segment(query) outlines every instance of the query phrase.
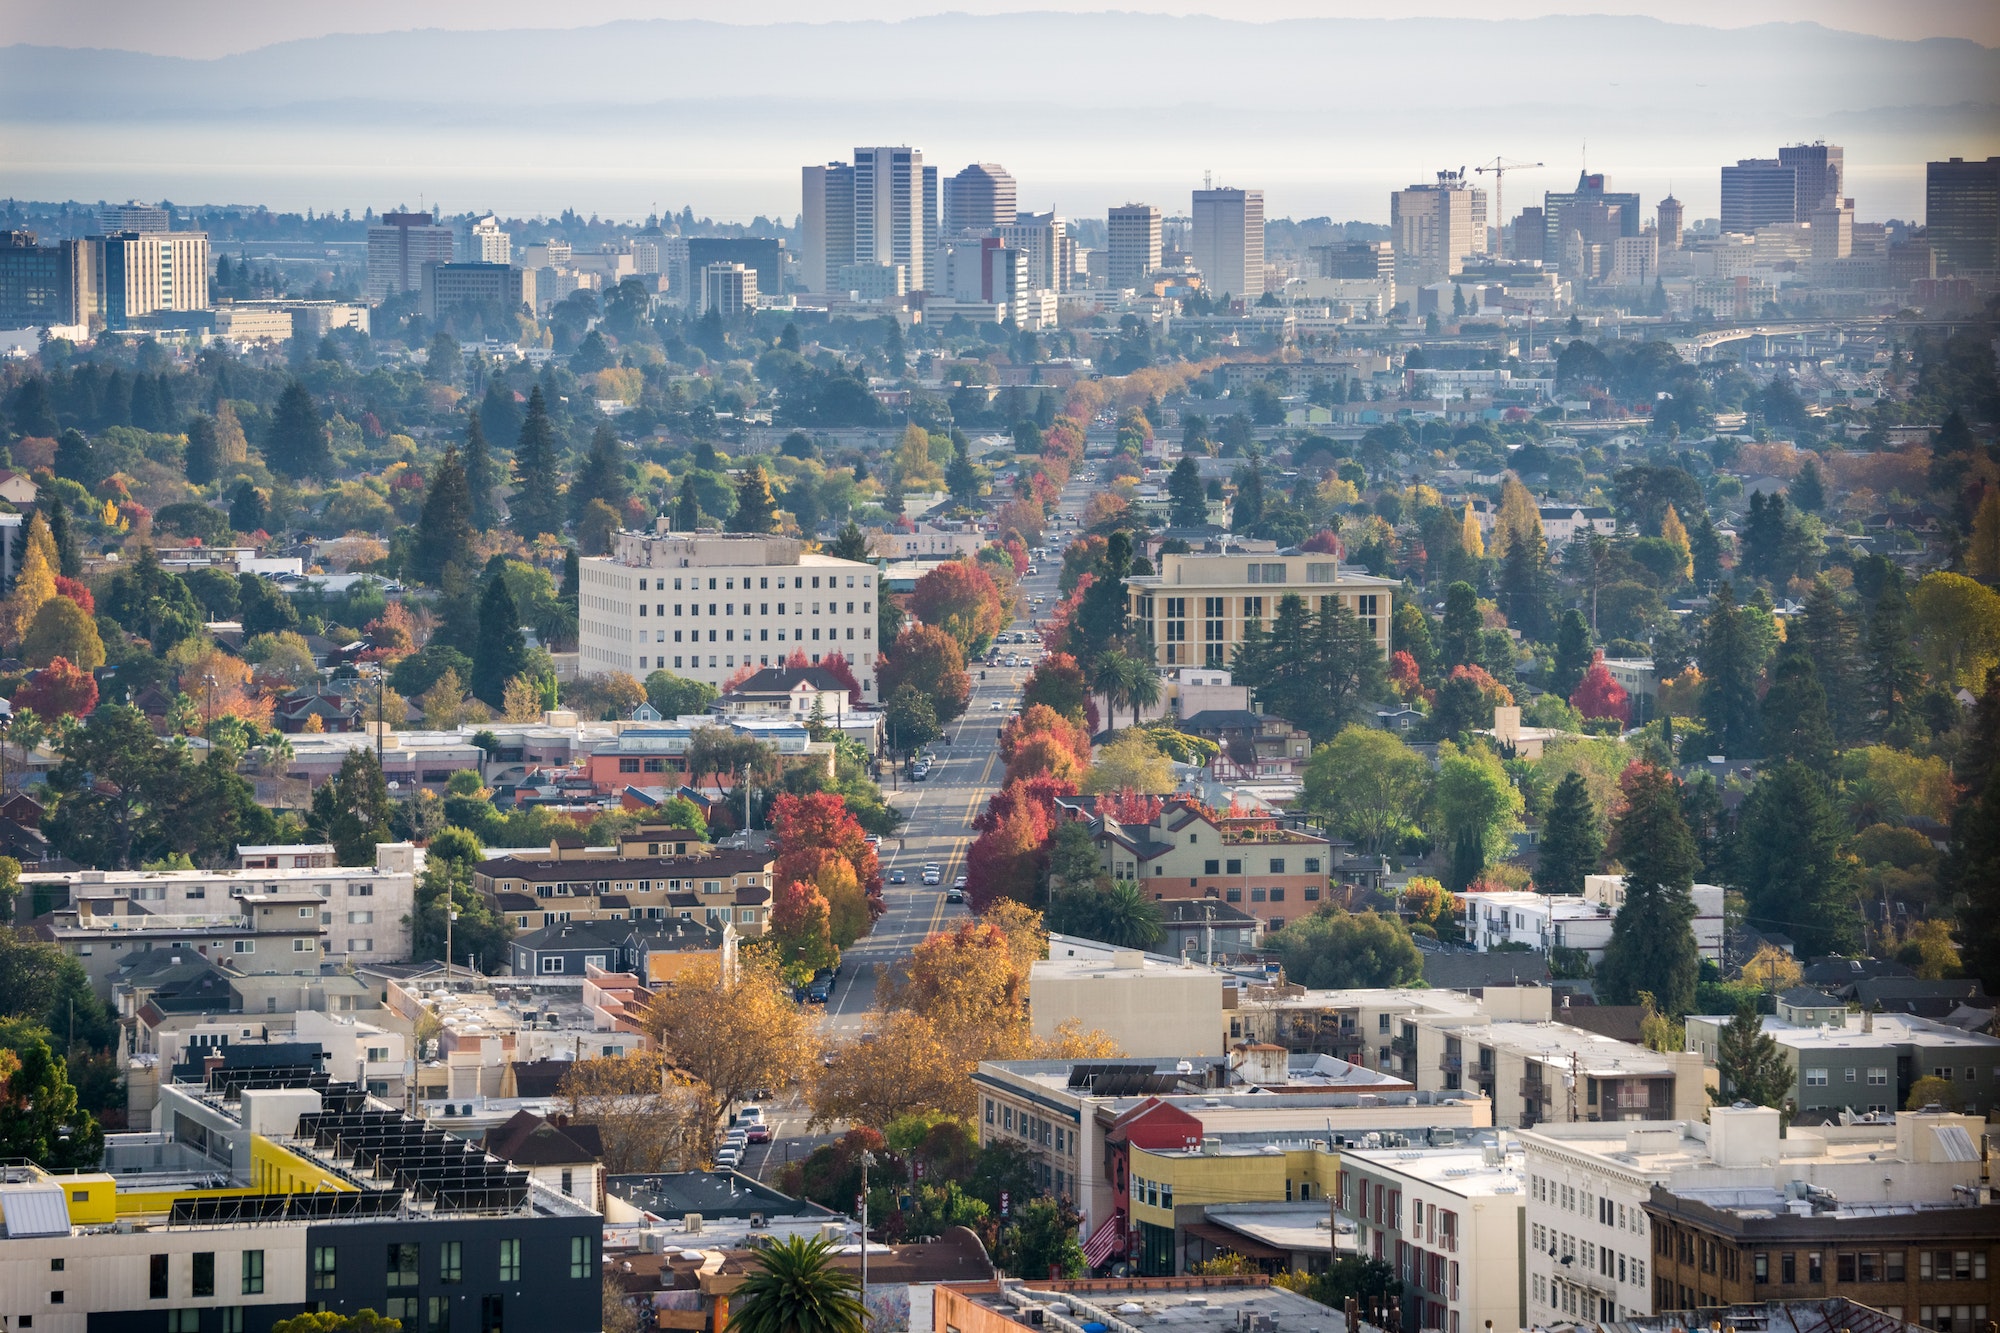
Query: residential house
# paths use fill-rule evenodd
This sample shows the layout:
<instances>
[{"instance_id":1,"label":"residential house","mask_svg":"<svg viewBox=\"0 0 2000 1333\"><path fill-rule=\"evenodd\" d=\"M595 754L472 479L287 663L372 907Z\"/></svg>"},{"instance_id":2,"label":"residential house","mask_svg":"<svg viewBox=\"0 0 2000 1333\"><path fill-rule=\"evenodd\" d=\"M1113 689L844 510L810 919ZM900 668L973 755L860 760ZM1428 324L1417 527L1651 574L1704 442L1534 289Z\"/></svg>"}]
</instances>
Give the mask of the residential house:
<instances>
[{"instance_id":1,"label":"residential house","mask_svg":"<svg viewBox=\"0 0 2000 1333\"><path fill-rule=\"evenodd\" d=\"M770 852L717 848L705 842L702 832L646 824L621 837L615 847L587 848L579 836L552 839L548 854L509 854L479 863L473 870L474 887L524 932L560 922L596 920L625 921L682 919L733 925L738 935L753 938L765 933L771 896L774 859Z\"/></svg>"},{"instance_id":2,"label":"residential house","mask_svg":"<svg viewBox=\"0 0 2000 1333\"><path fill-rule=\"evenodd\" d=\"M1326 839L1273 825L1269 820L1235 820L1214 816L1194 801L1171 797L1149 823L1123 823L1109 813L1098 813L1089 823L1102 870L1116 880L1134 881L1153 900L1220 900L1260 919L1270 931L1280 929L1288 918L1309 914L1324 899L1330 882L1332 848ZM1084 810L1067 799L1059 802L1075 817Z\"/></svg>"}]
</instances>

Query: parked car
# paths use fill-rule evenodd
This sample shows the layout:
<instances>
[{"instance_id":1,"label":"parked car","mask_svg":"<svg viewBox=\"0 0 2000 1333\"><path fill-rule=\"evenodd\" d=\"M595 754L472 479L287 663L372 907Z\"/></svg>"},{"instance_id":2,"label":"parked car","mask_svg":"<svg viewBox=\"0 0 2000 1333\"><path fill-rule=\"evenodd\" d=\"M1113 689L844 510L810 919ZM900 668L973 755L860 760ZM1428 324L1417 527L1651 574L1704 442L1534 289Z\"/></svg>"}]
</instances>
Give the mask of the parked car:
<instances>
[{"instance_id":1,"label":"parked car","mask_svg":"<svg viewBox=\"0 0 2000 1333\"><path fill-rule=\"evenodd\" d=\"M717 1170L733 1169L741 1159L737 1149L725 1146L717 1149L714 1160L715 1166Z\"/></svg>"},{"instance_id":2,"label":"parked car","mask_svg":"<svg viewBox=\"0 0 2000 1333\"><path fill-rule=\"evenodd\" d=\"M767 1144L771 1142L772 1138L771 1130L763 1124L757 1124L750 1127L747 1133L747 1142L751 1144Z\"/></svg>"},{"instance_id":3,"label":"parked car","mask_svg":"<svg viewBox=\"0 0 2000 1333\"><path fill-rule=\"evenodd\" d=\"M761 1106L752 1104L743 1107L738 1111L736 1119L739 1125L748 1126L764 1123L764 1112Z\"/></svg>"}]
</instances>

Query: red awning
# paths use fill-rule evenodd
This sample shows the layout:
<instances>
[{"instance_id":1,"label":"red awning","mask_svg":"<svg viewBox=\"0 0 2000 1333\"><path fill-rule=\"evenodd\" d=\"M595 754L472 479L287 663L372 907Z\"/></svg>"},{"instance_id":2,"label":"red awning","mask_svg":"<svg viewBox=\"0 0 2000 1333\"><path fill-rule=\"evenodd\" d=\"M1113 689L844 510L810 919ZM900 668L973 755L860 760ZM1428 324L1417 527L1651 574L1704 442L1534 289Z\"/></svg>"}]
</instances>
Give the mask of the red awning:
<instances>
[{"instance_id":1,"label":"red awning","mask_svg":"<svg viewBox=\"0 0 2000 1333\"><path fill-rule=\"evenodd\" d=\"M1124 1216L1114 1211L1096 1230L1083 1247L1084 1258L1091 1269L1102 1265L1113 1253L1121 1248L1124 1235Z\"/></svg>"}]
</instances>

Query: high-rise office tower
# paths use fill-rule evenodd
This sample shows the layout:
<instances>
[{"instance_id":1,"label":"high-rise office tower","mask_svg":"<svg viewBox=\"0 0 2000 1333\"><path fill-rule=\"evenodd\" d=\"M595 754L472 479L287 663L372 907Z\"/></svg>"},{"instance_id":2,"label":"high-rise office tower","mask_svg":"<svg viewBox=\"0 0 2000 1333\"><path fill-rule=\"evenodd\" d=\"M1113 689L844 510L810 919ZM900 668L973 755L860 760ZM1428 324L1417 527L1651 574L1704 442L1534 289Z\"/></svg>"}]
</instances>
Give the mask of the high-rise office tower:
<instances>
[{"instance_id":1,"label":"high-rise office tower","mask_svg":"<svg viewBox=\"0 0 2000 1333\"><path fill-rule=\"evenodd\" d=\"M1824 207L1838 208L1844 189L1844 148L1819 143L1784 146L1779 149L1778 162L1793 168L1796 174L1796 209L1793 221L1809 221L1813 212Z\"/></svg>"},{"instance_id":2,"label":"high-rise office tower","mask_svg":"<svg viewBox=\"0 0 2000 1333\"><path fill-rule=\"evenodd\" d=\"M92 239L101 256L101 309L110 327L126 327L133 320L162 311L191 311L208 309L208 239L205 233L128 233Z\"/></svg>"},{"instance_id":3,"label":"high-rise office tower","mask_svg":"<svg viewBox=\"0 0 2000 1333\"><path fill-rule=\"evenodd\" d=\"M1726 232L1749 233L1762 226L1799 221L1799 171L1796 166L1776 159L1741 159L1733 166L1721 167L1721 229Z\"/></svg>"},{"instance_id":4,"label":"high-rise office tower","mask_svg":"<svg viewBox=\"0 0 2000 1333\"><path fill-rule=\"evenodd\" d=\"M838 162L802 168L802 195L801 282L805 290L818 293L828 292L838 270L854 262L854 168L849 164Z\"/></svg>"},{"instance_id":5,"label":"high-rise office tower","mask_svg":"<svg viewBox=\"0 0 2000 1333\"><path fill-rule=\"evenodd\" d=\"M956 237L970 231L976 233L1013 225L1016 220L1016 182L1002 166L991 163L976 163L967 166L944 183L941 198L944 236Z\"/></svg>"},{"instance_id":6,"label":"high-rise office tower","mask_svg":"<svg viewBox=\"0 0 2000 1333\"><path fill-rule=\"evenodd\" d=\"M1522 209L1511 225L1511 236L1507 249L1508 257L1516 261L1531 262L1545 262L1546 232L1545 210L1541 207L1531 206Z\"/></svg>"},{"instance_id":7,"label":"high-rise office tower","mask_svg":"<svg viewBox=\"0 0 2000 1333\"><path fill-rule=\"evenodd\" d=\"M1192 192L1192 248L1195 267L1201 271L1208 290L1254 301L1264 293L1264 202L1261 190L1214 188Z\"/></svg>"},{"instance_id":8,"label":"high-rise office tower","mask_svg":"<svg viewBox=\"0 0 2000 1333\"><path fill-rule=\"evenodd\" d=\"M1486 193L1471 187L1462 171L1439 171L1433 184L1417 184L1391 194L1391 227L1400 300L1409 298L1400 288L1432 285L1462 270L1465 257L1485 250L1486 226Z\"/></svg>"},{"instance_id":9,"label":"high-rise office tower","mask_svg":"<svg viewBox=\"0 0 2000 1333\"><path fill-rule=\"evenodd\" d=\"M396 294L421 290L423 266L427 263L452 263L456 238L451 227L438 225L434 216L426 212L392 212L383 214L379 224L368 228L368 301L375 305Z\"/></svg>"},{"instance_id":10,"label":"high-rise office tower","mask_svg":"<svg viewBox=\"0 0 2000 1333\"><path fill-rule=\"evenodd\" d=\"M467 262L497 264L509 264L512 260L512 246L511 235L500 228L496 216L486 215L471 222L465 231L462 258Z\"/></svg>"},{"instance_id":11,"label":"high-rise office tower","mask_svg":"<svg viewBox=\"0 0 2000 1333\"><path fill-rule=\"evenodd\" d=\"M1020 250L1024 256L1027 284L1030 288L1062 292L1069 290L1075 267L1075 245L1062 216L1053 212L1042 214L1018 212L1009 224L992 228L993 234L1010 247Z\"/></svg>"},{"instance_id":12,"label":"high-rise office tower","mask_svg":"<svg viewBox=\"0 0 2000 1333\"><path fill-rule=\"evenodd\" d=\"M1569 192L1546 192L1543 209L1544 227L1543 259L1546 265L1558 263L1565 252L1569 233L1585 231L1585 223L1580 214L1588 211L1593 219L1601 220L1611 216L1594 212L1598 205L1617 209L1617 236L1637 237L1642 231L1642 204L1638 192L1610 192L1606 174L1581 172L1576 188Z\"/></svg>"},{"instance_id":13,"label":"high-rise office tower","mask_svg":"<svg viewBox=\"0 0 2000 1333\"><path fill-rule=\"evenodd\" d=\"M1853 235L1853 201L1849 198L1828 201L1810 214L1812 258L1816 260L1847 259L1854 253Z\"/></svg>"},{"instance_id":14,"label":"high-rise office tower","mask_svg":"<svg viewBox=\"0 0 2000 1333\"><path fill-rule=\"evenodd\" d=\"M1684 219L1684 205L1671 194L1657 204L1657 231L1659 239L1659 248L1662 253L1680 248Z\"/></svg>"},{"instance_id":15,"label":"high-rise office tower","mask_svg":"<svg viewBox=\"0 0 2000 1333\"><path fill-rule=\"evenodd\" d=\"M1134 288L1160 266L1162 247L1162 223L1160 211L1149 204L1128 204L1110 209L1107 221L1107 246L1106 279L1113 291Z\"/></svg>"},{"instance_id":16,"label":"high-rise office tower","mask_svg":"<svg viewBox=\"0 0 2000 1333\"><path fill-rule=\"evenodd\" d=\"M171 230L172 222L169 210L162 206L141 204L134 201L119 205L105 205L99 208L99 226L103 235L166 233Z\"/></svg>"},{"instance_id":17,"label":"high-rise office tower","mask_svg":"<svg viewBox=\"0 0 2000 1333\"><path fill-rule=\"evenodd\" d=\"M1937 272L1943 276L2000 270L2000 157L1990 157L1982 161L1957 158L1927 164L1926 201L1926 237L1937 258Z\"/></svg>"},{"instance_id":18,"label":"high-rise office tower","mask_svg":"<svg viewBox=\"0 0 2000 1333\"><path fill-rule=\"evenodd\" d=\"M63 240L47 246L39 244L35 233L27 231L0 232L0 327L14 328L85 324L98 309L98 270L101 248L88 240Z\"/></svg>"}]
</instances>

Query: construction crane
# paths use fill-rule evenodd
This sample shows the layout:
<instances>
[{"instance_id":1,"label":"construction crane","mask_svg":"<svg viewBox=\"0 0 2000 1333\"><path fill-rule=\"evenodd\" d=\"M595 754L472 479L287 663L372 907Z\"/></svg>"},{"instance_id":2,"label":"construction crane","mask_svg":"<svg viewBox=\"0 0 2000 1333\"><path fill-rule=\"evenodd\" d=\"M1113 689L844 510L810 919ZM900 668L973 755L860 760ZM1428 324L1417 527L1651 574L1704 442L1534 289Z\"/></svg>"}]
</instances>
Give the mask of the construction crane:
<instances>
[{"instance_id":1,"label":"construction crane","mask_svg":"<svg viewBox=\"0 0 2000 1333\"><path fill-rule=\"evenodd\" d=\"M1498 156L1489 163L1480 165L1474 169L1481 174L1493 174L1495 178L1494 200L1499 242L1500 258L1506 259L1508 219L1504 211L1503 187L1505 174L1510 171L1545 167L1546 163L1538 162L1531 163L1510 161Z\"/></svg>"}]
</instances>

